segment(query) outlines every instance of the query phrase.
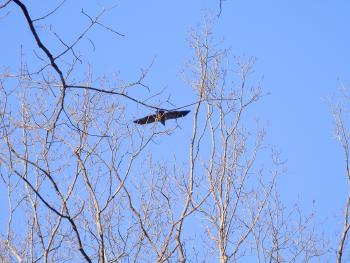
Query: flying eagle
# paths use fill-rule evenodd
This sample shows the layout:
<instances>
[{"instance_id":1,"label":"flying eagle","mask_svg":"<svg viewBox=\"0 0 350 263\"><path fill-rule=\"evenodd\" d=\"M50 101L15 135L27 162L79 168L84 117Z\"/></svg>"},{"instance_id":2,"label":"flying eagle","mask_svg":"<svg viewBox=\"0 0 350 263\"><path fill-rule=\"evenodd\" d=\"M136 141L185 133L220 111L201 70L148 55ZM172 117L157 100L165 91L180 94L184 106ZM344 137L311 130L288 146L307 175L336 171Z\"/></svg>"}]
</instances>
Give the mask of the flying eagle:
<instances>
[{"instance_id":1,"label":"flying eagle","mask_svg":"<svg viewBox=\"0 0 350 263\"><path fill-rule=\"evenodd\" d=\"M186 116L190 111L189 110L181 111L174 111L176 110L171 111L161 110L157 110L155 114L144 117L140 119L135 120L134 123L141 124L141 125L155 122L159 122L165 125L165 121L171 119L175 119Z\"/></svg>"}]
</instances>

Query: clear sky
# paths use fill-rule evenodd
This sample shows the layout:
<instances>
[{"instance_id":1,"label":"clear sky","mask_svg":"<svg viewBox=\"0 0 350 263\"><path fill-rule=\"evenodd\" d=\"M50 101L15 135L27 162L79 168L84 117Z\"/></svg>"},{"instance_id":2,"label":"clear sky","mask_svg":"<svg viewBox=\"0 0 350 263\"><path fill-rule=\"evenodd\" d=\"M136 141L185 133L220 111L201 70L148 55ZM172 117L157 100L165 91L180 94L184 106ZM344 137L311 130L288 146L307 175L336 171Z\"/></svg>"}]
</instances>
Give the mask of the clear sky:
<instances>
[{"instance_id":1,"label":"clear sky","mask_svg":"<svg viewBox=\"0 0 350 263\"><path fill-rule=\"evenodd\" d=\"M282 152L282 158L286 160L287 172L279 180L282 198L289 204L298 201L306 211L310 211L314 200L319 221L327 220L327 227L335 224L334 217L341 214L346 195L347 185L342 152L340 146L334 137L334 127L327 98L339 94L340 83L349 83L350 48L350 5L350 1L302 0L287 1L257 0L228 0L223 2L222 16L214 21L214 36L222 43L222 47L230 48L232 56L237 55L253 56L257 59L254 76L256 80L262 79L263 91L272 93L260 101L255 107L254 115L266 124L267 136L266 144L274 146ZM165 88L164 99L169 95L178 106L193 102L193 96L188 92L189 88L181 79L180 72L193 53L188 44L190 30L197 27L203 20L203 13L208 12L215 16L218 11L218 1L213 0L201 1L180 0L176 1L137 1L133 0L117 1L74 1L70 0L58 11L60 15L50 17L50 21L63 38L70 42L74 37L89 21L79 13L82 7L93 17L103 6L108 7L115 6L102 18L102 22L126 36L119 37L97 26L86 38L94 41L95 51L87 39L79 47L85 61L90 63L95 76L105 75L110 78L116 71L127 81L137 78L141 68L147 67L155 57L155 61L146 82L153 93ZM21 43L29 50L34 43L22 16L14 7L6 19L1 18L0 35L4 38L0 41L1 53L1 66L7 65L13 69L18 69ZM50 4L37 1L25 1L34 17L45 14L50 8ZM173 136L173 146L181 143L181 134L190 131L191 120L183 120L183 130ZM45 30L39 30L45 42ZM62 22L62 13L66 14L66 19ZM160 144L167 145L166 141L159 140ZM81 72L86 71L86 67L81 67ZM52 39L46 39L47 43L52 43Z\"/></svg>"}]
</instances>

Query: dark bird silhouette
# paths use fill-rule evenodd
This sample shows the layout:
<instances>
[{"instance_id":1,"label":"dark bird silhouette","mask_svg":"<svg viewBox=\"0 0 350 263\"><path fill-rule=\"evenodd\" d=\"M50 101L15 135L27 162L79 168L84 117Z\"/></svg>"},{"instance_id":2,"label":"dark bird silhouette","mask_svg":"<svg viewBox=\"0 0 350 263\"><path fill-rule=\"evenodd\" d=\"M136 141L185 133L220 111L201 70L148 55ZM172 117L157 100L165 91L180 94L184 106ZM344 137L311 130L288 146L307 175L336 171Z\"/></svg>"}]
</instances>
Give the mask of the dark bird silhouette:
<instances>
[{"instance_id":1,"label":"dark bird silhouette","mask_svg":"<svg viewBox=\"0 0 350 263\"><path fill-rule=\"evenodd\" d=\"M190 111L189 110L181 111L175 111L157 110L156 114L151 115L144 117L140 119L135 120L134 123L141 124L141 125L155 122L159 122L165 125L165 121L171 119L175 119L186 116Z\"/></svg>"}]
</instances>

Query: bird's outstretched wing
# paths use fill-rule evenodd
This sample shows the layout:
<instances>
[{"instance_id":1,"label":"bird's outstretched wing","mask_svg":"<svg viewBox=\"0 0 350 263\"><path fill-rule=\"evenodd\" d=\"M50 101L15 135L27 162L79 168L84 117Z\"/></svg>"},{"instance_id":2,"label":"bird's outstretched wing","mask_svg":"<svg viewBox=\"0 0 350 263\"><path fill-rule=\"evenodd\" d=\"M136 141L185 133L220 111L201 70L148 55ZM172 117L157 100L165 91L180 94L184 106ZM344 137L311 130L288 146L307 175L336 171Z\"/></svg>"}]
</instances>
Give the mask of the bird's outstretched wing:
<instances>
[{"instance_id":1,"label":"bird's outstretched wing","mask_svg":"<svg viewBox=\"0 0 350 263\"><path fill-rule=\"evenodd\" d=\"M184 111L169 111L164 113L164 117L166 120L171 119L175 119L186 116L190 111L188 110Z\"/></svg>"},{"instance_id":2,"label":"bird's outstretched wing","mask_svg":"<svg viewBox=\"0 0 350 263\"><path fill-rule=\"evenodd\" d=\"M141 124L141 125L155 122L156 120L157 122L157 115L151 115L135 120L134 123Z\"/></svg>"}]
</instances>

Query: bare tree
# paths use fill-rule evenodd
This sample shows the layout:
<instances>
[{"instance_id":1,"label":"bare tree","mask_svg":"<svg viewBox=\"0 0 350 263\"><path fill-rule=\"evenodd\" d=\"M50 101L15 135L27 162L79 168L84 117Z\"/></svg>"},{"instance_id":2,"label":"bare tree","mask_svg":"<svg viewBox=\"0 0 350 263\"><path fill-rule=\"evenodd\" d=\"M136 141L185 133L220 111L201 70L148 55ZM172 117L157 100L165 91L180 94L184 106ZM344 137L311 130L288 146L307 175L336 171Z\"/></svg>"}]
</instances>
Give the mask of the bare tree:
<instances>
[{"instance_id":1,"label":"bare tree","mask_svg":"<svg viewBox=\"0 0 350 263\"><path fill-rule=\"evenodd\" d=\"M347 125L348 99L349 101L348 91L344 86L342 89L343 99L339 102L336 103L332 102L331 104L332 114L334 119L335 125L335 132L336 138L339 142L342 148L344 157L345 170L348 186L350 187L350 169L349 154L350 154L349 147L349 142L350 134ZM347 246L348 240L348 235L350 227L350 216L349 212L350 206L350 188L349 187L348 196L344 206L343 227L341 231L338 248L337 249L337 263L346 262L350 259Z\"/></svg>"},{"instance_id":2,"label":"bare tree","mask_svg":"<svg viewBox=\"0 0 350 263\"><path fill-rule=\"evenodd\" d=\"M121 33L99 22L104 10L94 18L83 11L81 15L87 18L88 26L68 45L57 33L51 32L62 50L55 54L44 42L35 28L63 5L64 0L53 10L39 18L32 18L28 7L21 0L4 1L0 7L2 11L11 6L20 10L37 46L35 53L40 63L35 69L29 67L23 55L19 72L0 72L0 156L1 194L7 198L6 229L0 229L0 259L5 262L62 262L66 261L109 262L189 262L202 261L237 262L246 257L257 258L259 262L283 262L288 256L293 263L302 253L304 262L322 254L317 246L313 232L296 244L291 242L299 236L289 237L290 231L282 231L287 222L278 220L284 211L279 205L276 187L279 163L277 159L272 159L276 169L270 172L263 169L259 160L265 163L265 158L259 159L260 153L264 153L264 128L251 129L248 116L255 103L264 96L260 87L248 81L255 59L236 58L233 70L226 67L230 55L227 50L217 49L210 26L206 23L203 32L193 32L191 46L195 55L185 69L187 85L191 87L195 97L194 102L170 110L177 110L192 107L192 132L184 140L189 151L186 159L160 160L147 151L156 139L160 140L178 130L179 125L176 121L164 127L157 122L143 126L133 122L135 116L125 110L133 103L135 110L146 109L159 113L167 100L157 104L149 103L149 99L163 94L155 93L146 98L133 97L127 92L130 87L149 89L144 82L150 68L144 69L138 79L127 84L94 76L92 68L88 67L86 76L72 76L81 59L77 51L77 44L85 39L92 27L99 27L121 38ZM301 236L309 226L308 219L300 222L298 232ZM294 250L287 255L283 248L286 244Z\"/></svg>"},{"instance_id":3,"label":"bare tree","mask_svg":"<svg viewBox=\"0 0 350 263\"><path fill-rule=\"evenodd\" d=\"M306 216L298 209L293 209L289 212L279 203L276 180L284 166L275 150L268 159L266 153L267 148L264 144L265 130L260 128L258 122L254 131L249 123L249 110L265 95L259 85L250 84L249 78L254 64L254 58L235 57L233 70L229 68L230 62L228 50L217 48L209 22L202 31L192 33L192 46L196 53L189 82L195 91L200 102L194 110L194 130L190 150L190 173L188 181L188 203L196 208L196 213L203 228L203 244L207 248L209 259L215 257L221 262L238 262L246 258L254 258L253 260L260 262L309 262L313 259L318 260L328 251L323 238L314 228L313 215ZM279 238L284 238L283 248L274 248L279 243L273 238L278 231ZM265 167L270 159L271 169L267 170L259 165L262 159ZM289 221L281 223L279 216L284 216L289 213ZM286 260L281 257L274 258L277 252Z\"/></svg>"},{"instance_id":4,"label":"bare tree","mask_svg":"<svg viewBox=\"0 0 350 263\"><path fill-rule=\"evenodd\" d=\"M191 173L201 175L198 179L191 175L192 185L206 179L207 183L201 185L201 194L194 200L188 200L193 204L204 203L197 209L206 219L205 230L210 238L217 246L212 251L218 251L219 262L227 262L236 257L240 247L250 233L259 217L261 211L269 194L267 187L261 205L255 206L256 217L249 222L242 220L244 209L241 205L249 199L246 188L250 188L252 196L260 190L254 185L249 185L248 179L250 175L258 150L261 146L263 133L258 133L251 157L247 157L247 134L241 125L244 113L248 107L262 96L260 88L247 88L247 77L250 71L253 61L244 62L239 59L237 61L239 76L238 83L229 82L228 69L222 68L222 61L227 59L227 51L211 49L214 45L211 34L210 27L206 26L203 34L193 34L193 46L196 51L198 63L194 69L194 75L198 76L199 81L192 84L199 97L203 102L195 109L195 126L200 126L193 137L191 152ZM205 122L198 124L198 116L196 116L200 110L204 112ZM240 234L232 232L234 228L238 227L237 222L242 228ZM204 145L211 145L210 154ZM202 167L198 166L202 162ZM247 208L247 203L243 206Z\"/></svg>"},{"instance_id":5,"label":"bare tree","mask_svg":"<svg viewBox=\"0 0 350 263\"><path fill-rule=\"evenodd\" d=\"M124 257L129 248L126 240L133 228L117 234L106 227L117 227L111 224L119 213L112 213L114 204L122 210L121 192L126 192L124 183L139 152L149 143L151 138L144 135L140 141L129 135L135 131L124 118L125 108L118 100L111 100L110 95L121 97L146 107L158 109L128 95L126 89L131 86L143 86L142 82L148 71L143 72L138 80L114 89L102 88L107 84L101 79L98 84L99 88L93 88L91 73L80 83L71 83L70 76L80 58L75 51L75 47L88 33L93 26L100 26L120 36L120 34L100 23L99 18L104 14L105 9L93 19L83 11L82 15L88 17L89 25L71 44L67 44L53 31L64 50L55 55L45 44L37 32L35 24L41 23L59 8L62 3L54 10L41 18L33 19L26 5L21 1L8 1L1 8L16 5L21 11L36 44L44 56L36 53L42 64L38 70L30 70L24 60L19 73L4 72L1 76L1 124L1 151L2 179L7 186L9 215L6 235L2 237L1 245L9 251L4 254L5 258L20 261L55 261L74 260L82 257L90 263L96 259L103 262ZM6 83L17 79L18 85L14 88ZM117 220L119 228L128 226ZM112 243L122 240L117 247ZM75 94L67 90L76 90ZM111 238L106 243L106 236Z\"/></svg>"}]
</instances>

